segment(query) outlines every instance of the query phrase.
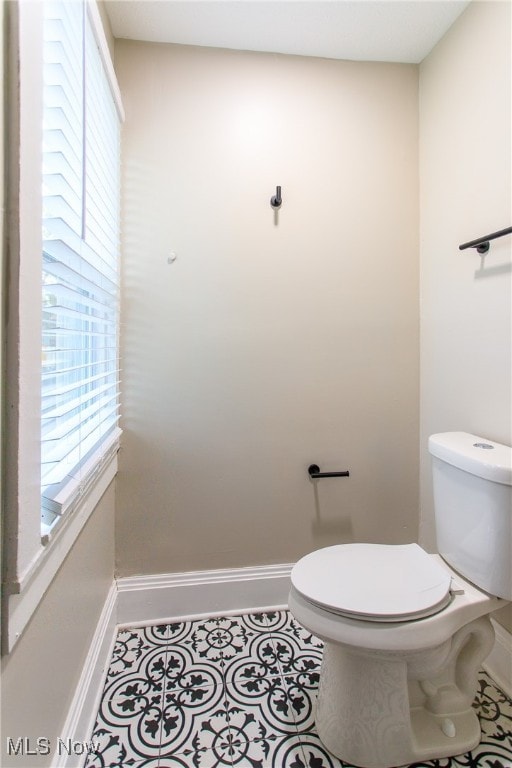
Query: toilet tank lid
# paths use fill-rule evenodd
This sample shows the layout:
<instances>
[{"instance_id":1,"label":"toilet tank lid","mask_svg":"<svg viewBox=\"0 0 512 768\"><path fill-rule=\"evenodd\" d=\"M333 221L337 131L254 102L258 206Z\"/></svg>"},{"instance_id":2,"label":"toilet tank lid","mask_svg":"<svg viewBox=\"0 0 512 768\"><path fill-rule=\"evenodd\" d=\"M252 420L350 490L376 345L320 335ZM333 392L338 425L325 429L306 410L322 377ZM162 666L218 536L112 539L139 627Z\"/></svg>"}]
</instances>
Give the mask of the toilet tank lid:
<instances>
[{"instance_id":1,"label":"toilet tank lid","mask_svg":"<svg viewBox=\"0 0 512 768\"><path fill-rule=\"evenodd\" d=\"M434 456L451 465L487 480L507 485L512 485L512 448L488 439L464 432L447 432L431 435L428 442L429 452Z\"/></svg>"}]
</instances>

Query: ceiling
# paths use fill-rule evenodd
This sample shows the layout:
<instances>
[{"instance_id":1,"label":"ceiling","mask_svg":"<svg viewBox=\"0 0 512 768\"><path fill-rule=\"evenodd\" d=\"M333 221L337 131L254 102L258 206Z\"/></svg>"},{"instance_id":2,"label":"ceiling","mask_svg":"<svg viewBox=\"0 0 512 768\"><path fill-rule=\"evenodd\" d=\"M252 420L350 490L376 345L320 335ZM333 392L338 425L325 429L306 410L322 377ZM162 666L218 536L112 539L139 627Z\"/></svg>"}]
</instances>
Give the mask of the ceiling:
<instances>
[{"instance_id":1,"label":"ceiling","mask_svg":"<svg viewBox=\"0 0 512 768\"><path fill-rule=\"evenodd\" d=\"M468 0L136 0L104 0L115 37L157 42L269 52L351 60L418 63L428 54L468 4Z\"/></svg>"}]
</instances>

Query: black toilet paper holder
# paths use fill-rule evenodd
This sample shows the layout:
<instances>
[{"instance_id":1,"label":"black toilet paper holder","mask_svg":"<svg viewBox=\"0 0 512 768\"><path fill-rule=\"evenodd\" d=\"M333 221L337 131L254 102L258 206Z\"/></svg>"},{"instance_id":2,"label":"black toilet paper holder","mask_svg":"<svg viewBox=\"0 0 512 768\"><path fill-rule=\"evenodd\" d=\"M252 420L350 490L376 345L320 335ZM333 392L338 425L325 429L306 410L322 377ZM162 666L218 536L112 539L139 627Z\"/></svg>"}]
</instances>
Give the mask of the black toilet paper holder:
<instances>
[{"instance_id":1,"label":"black toilet paper holder","mask_svg":"<svg viewBox=\"0 0 512 768\"><path fill-rule=\"evenodd\" d=\"M348 477L350 474L348 470L335 472L321 472L319 466L315 464L311 464L308 468L308 473L311 479L318 479L332 477Z\"/></svg>"}]
</instances>

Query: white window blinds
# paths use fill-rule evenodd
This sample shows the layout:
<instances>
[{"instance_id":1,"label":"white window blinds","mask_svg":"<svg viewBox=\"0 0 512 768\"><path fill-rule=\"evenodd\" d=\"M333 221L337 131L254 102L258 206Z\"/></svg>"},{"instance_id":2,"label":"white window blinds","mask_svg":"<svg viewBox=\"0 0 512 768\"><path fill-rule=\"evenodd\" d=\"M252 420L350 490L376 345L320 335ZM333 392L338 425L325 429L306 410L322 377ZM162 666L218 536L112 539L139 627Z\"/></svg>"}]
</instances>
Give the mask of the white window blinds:
<instances>
[{"instance_id":1,"label":"white window blinds","mask_svg":"<svg viewBox=\"0 0 512 768\"><path fill-rule=\"evenodd\" d=\"M118 447L118 397L119 391L118 356L119 146L119 117L85 3L58 0L45 3L44 50L43 195L43 245L42 306L43 310L41 468L43 532L47 532L60 517L71 510Z\"/></svg>"}]
</instances>

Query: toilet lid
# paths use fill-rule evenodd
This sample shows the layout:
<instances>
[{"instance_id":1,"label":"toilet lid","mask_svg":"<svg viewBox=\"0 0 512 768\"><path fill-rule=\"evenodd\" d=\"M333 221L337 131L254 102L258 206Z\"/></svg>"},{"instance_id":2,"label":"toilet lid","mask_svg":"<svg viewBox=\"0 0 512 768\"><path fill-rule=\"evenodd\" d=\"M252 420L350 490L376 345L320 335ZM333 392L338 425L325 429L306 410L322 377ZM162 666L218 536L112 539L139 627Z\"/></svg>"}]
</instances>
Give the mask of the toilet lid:
<instances>
[{"instance_id":1,"label":"toilet lid","mask_svg":"<svg viewBox=\"0 0 512 768\"><path fill-rule=\"evenodd\" d=\"M450 600L451 575L420 547L416 544L397 545L363 544L358 543L332 546L315 551L302 558L292 569L291 578L293 587L307 600L329 611L360 620L379 621L401 621L428 616L444 608Z\"/></svg>"}]
</instances>

